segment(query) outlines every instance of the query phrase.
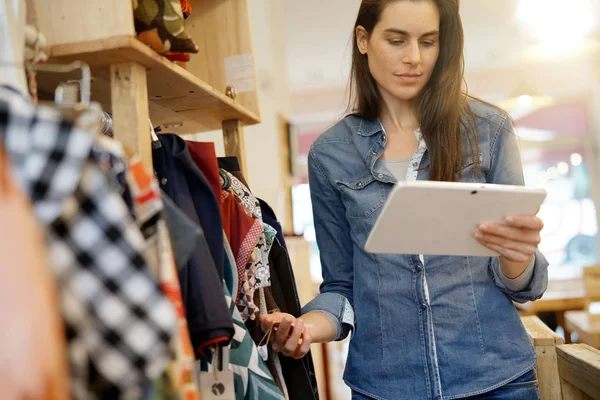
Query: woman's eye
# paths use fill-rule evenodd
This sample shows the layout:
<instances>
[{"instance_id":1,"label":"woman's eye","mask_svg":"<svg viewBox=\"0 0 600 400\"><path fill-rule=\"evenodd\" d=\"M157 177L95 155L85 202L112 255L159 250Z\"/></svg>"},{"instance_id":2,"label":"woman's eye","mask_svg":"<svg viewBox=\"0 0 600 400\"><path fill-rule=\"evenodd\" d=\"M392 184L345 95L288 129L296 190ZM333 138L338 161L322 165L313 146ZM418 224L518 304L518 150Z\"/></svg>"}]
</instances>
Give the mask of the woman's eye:
<instances>
[{"instance_id":1,"label":"woman's eye","mask_svg":"<svg viewBox=\"0 0 600 400\"><path fill-rule=\"evenodd\" d=\"M403 40L390 40L389 43L393 45L400 45L406 42Z\"/></svg>"},{"instance_id":2,"label":"woman's eye","mask_svg":"<svg viewBox=\"0 0 600 400\"><path fill-rule=\"evenodd\" d=\"M426 41L422 42L422 45L426 47L431 47L435 45L435 42L431 41Z\"/></svg>"}]
</instances>

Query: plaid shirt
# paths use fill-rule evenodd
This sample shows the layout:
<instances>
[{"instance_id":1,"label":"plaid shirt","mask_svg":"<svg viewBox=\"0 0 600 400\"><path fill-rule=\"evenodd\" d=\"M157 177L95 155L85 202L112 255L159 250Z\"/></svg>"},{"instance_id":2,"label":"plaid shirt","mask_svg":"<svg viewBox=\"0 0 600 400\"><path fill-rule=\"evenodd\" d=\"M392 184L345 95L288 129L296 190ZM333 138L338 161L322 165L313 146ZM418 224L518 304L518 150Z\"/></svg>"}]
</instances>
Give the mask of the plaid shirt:
<instances>
[{"instance_id":1,"label":"plaid shirt","mask_svg":"<svg viewBox=\"0 0 600 400\"><path fill-rule=\"evenodd\" d=\"M169 345L177 326L173 309L150 272L142 255L144 240L122 199L109 184L91 150L94 140L91 134L78 130L60 117L58 110L42 107L34 108L19 95L0 87L0 139L12 160L17 180L31 199L36 217L46 229L50 261L60 290L61 312L66 322L73 395L75 399L114 398L127 398L139 396L146 385L163 373L170 358Z\"/></svg>"}]
</instances>

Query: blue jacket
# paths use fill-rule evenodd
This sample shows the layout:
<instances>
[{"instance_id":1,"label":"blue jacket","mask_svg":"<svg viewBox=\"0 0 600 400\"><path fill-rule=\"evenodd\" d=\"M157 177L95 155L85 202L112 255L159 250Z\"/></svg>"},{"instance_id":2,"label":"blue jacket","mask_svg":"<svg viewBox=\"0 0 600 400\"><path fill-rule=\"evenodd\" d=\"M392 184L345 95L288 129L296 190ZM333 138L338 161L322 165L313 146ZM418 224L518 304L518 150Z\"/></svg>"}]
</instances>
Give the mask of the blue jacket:
<instances>
[{"instance_id":1,"label":"blue jacket","mask_svg":"<svg viewBox=\"0 0 600 400\"><path fill-rule=\"evenodd\" d=\"M511 291L500 281L499 258L493 257L424 256L424 264L418 255L389 255L371 254L364 251L365 242L396 180L379 160L384 151L387 138L379 120L371 121L349 115L319 137L310 150L308 164L315 227L324 279L319 296L303 308L303 313L316 310L330 314L338 324L340 337L347 331L353 331L344 379L352 389L376 399L454 399L485 393L511 381L535 367L535 353L511 300L525 302L540 298L547 286L547 261L541 253L537 251L533 275L528 287L518 292ZM471 106L476 115L480 154L473 155L468 145L461 171L461 181L524 185L522 166L516 137L508 114L472 99ZM408 175L420 180L428 180L428 155L425 143L417 132L420 145L412 160ZM474 166L475 155L481 159L481 174L477 173Z\"/></svg>"}]
</instances>

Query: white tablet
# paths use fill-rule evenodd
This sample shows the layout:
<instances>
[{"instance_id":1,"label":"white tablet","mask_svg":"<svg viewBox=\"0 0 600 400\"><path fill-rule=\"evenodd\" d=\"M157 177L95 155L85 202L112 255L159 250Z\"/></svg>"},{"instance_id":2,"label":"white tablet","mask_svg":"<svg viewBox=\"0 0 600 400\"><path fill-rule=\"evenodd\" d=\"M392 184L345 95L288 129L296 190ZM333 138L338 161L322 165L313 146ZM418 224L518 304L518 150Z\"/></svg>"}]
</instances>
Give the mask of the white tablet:
<instances>
[{"instance_id":1,"label":"white tablet","mask_svg":"<svg viewBox=\"0 0 600 400\"><path fill-rule=\"evenodd\" d=\"M503 222L507 216L521 214L536 214L546 196L546 190L514 186L487 184L420 181L399 182L392 191L369 236L364 249L371 253L470 256L497 256L497 253L481 245L473 236L479 224L483 222Z\"/></svg>"}]
</instances>

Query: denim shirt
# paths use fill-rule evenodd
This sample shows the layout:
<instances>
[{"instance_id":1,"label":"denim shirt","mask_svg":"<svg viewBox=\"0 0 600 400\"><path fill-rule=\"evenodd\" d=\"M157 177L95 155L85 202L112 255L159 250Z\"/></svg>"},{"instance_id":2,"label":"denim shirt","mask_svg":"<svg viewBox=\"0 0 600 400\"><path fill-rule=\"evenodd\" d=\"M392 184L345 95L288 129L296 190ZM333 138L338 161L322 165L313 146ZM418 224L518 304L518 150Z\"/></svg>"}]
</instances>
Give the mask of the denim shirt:
<instances>
[{"instance_id":1,"label":"denim shirt","mask_svg":"<svg viewBox=\"0 0 600 400\"><path fill-rule=\"evenodd\" d=\"M333 316L343 331L353 330L344 379L353 390L376 399L454 399L485 393L511 381L535 367L535 353L512 301L525 302L540 298L547 287L547 261L540 252L536 251L533 275L528 286L520 291L512 291L502 283L498 257L468 257L370 254L363 250L366 240L396 180L389 172L380 158L384 151L387 139L380 122L366 120L356 116L348 116L319 137L310 149L308 164L315 229L321 257L323 280L320 295L303 308L303 312L320 311ZM524 185L522 166L516 137L509 116L479 101L472 100L479 140L481 172L476 171L474 157L466 140L464 161L458 174L461 181L517 185ZM428 180L428 152L422 139L407 173L420 180Z\"/></svg>"}]
</instances>

